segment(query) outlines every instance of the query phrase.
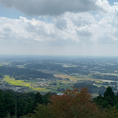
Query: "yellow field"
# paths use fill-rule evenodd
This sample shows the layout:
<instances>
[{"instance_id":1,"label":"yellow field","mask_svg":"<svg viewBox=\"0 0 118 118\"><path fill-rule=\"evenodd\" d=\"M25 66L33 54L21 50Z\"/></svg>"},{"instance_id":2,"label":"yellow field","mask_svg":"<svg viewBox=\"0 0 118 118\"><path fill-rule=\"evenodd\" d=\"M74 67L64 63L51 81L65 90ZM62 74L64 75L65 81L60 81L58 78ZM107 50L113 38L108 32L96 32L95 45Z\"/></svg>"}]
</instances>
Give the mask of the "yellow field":
<instances>
[{"instance_id":1,"label":"yellow field","mask_svg":"<svg viewBox=\"0 0 118 118\"><path fill-rule=\"evenodd\" d=\"M71 67L74 68L78 66L74 65L63 64L63 67L67 68Z\"/></svg>"},{"instance_id":2,"label":"yellow field","mask_svg":"<svg viewBox=\"0 0 118 118\"><path fill-rule=\"evenodd\" d=\"M70 81L75 83L76 82L80 80L89 81L87 80L91 81L95 81L97 83L103 83L105 81L103 80L91 78L85 76L84 78L84 76L82 77L72 76L64 74L55 74L54 76L58 78L64 79L68 78ZM66 81L68 80L63 80Z\"/></svg>"},{"instance_id":3,"label":"yellow field","mask_svg":"<svg viewBox=\"0 0 118 118\"><path fill-rule=\"evenodd\" d=\"M1 64L0 64L1 67L3 65Z\"/></svg>"},{"instance_id":4,"label":"yellow field","mask_svg":"<svg viewBox=\"0 0 118 118\"><path fill-rule=\"evenodd\" d=\"M74 82L77 82L79 79L76 77L63 74L55 74L54 76L58 78L66 79L67 77L70 81Z\"/></svg>"},{"instance_id":5,"label":"yellow field","mask_svg":"<svg viewBox=\"0 0 118 118\"><path fill-rule=\"evenodd\" d=\"M17 65L18 68L24 68L24 65Z\"/></svg>"},{"instance_id":6,"label":"yellow field","mask_svg":"<svg viewBox=\"0 0 118 118\"><path fill-rule=\"evenodd\" d=\"M12 78L8 76L4 76L3 81L6 82L11 85L17 86L21 86L31 88L31 89L37 91L46 92L49 91L45 88L36 88L31 84L33 83L22 81L24 80L15 80L15 78Z\"/></svg>"}]
</instances>

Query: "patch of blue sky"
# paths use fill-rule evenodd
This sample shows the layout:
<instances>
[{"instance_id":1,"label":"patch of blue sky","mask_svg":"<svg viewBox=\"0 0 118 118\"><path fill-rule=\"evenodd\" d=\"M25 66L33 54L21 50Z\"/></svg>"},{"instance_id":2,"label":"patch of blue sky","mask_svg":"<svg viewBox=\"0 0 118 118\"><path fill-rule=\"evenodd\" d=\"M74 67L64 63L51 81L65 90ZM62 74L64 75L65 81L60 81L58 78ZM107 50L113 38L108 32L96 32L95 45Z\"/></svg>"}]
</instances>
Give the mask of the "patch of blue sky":
<instances>
[{"instance_id":1,"label":"patch of blue sky","mask_svg":"<svg viewBox=\"0 0 118 118\"><path fill-rule=\"evenodd\" d=\"M118 2L118 0L108 0L111 5L112 3L112 5L116 2Z\"/></svg>"},{"instance_id":2,"label":"patch of blue sky","mask_svg":"<svg viewBox=\"0 0 118 118\"><path fill-rule=\"evenodd\" d=\"M0 17L14 18L19 18L20 16L25 17L29 19L35 18L36 19L41 19L39 20L47 22L50 23L48 22L52 23L53 22L53 18L48 16L49 17L43 16L32 16L34 17L30 16L29 16L21 12L14 8L10 8L4 7L4 6L0 4Z\"/></svg>"},{"instance_id":3,"label":"patch of blue sky","mask_svg":"<svg viewBox=\"0 0 118 118\"><path fill-rule=\"evenodd\" d=\"M19 16L24 16L24 14L18 11L14 8L7 8L0 4L0 17L4 17L13 18L19 18Z\"/></svg>"}]
</instances>

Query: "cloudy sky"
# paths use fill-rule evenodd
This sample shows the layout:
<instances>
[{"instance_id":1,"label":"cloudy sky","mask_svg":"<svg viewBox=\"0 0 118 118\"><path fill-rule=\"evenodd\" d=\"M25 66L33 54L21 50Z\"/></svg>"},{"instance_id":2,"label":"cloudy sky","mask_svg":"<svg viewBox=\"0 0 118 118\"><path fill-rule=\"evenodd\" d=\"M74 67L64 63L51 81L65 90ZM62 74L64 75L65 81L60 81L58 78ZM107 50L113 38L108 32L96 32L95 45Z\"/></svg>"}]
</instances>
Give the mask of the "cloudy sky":
<instances>
[{"instance_id":1,"label":"cloudy sky","mask_svg":"<svg viewBox=\"0 0 118 118\"><path fill-rule=\"evenodd\" d=\"M118 4L117 0L0 0L0 55L6 54L17 55L59 55L64 56L68 55L79 56L118 56L117 49L118 51L118 21L117 23L118 17Z\"/></svg>"}]
</instances>

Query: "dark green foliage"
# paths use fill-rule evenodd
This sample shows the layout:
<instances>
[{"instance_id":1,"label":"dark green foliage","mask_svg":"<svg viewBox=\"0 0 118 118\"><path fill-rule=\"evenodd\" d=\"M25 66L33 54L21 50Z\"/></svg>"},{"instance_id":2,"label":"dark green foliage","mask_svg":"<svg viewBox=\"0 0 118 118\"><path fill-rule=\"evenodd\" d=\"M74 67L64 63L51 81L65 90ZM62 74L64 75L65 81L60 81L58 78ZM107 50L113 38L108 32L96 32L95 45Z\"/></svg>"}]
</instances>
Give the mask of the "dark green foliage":
<instances>
[{"instance_id":1,"label":"dark green foliage","mask_svg":"<svg viewBox=\"0 0 118 118\"><path fill-rule=\"evenodd\" d=\"M118 93L116 96L114 93L111 87L108 87L104 93L103 97L102 95L97 96L99 97L94 98L95 103L99 105L104 108L114 107L112 106L114 106L118 108Z\"/></svg>"},{"instance_id":2,"label":"dark green foliage","mask_svg":"<svg viewBox=\"0 0 118 118\"><path fill-rule=\"evenodd\" d=\"M39 93L19 93L8 90L0 90L0 118L7 118L8 115L10 118L14 118L12 117L16 116L16 118L20 118L22 116L26 116L28 114L35 114L30 117L33 118L51 118L50 109L53 113L52 108L48 107L47 106L53 102L49 100L51 96L51 99L54 94L52 93L48 93L44 95L42 95ZM105 118L113 118L112 116L116 117L117 115L118 117L118 93L116 94L113 92L111 87L108 87L104 93L104 96L100 95L92 100L98 105L96 106L100 106L100 111L103 111L105 115ZM56 109L55 105L58 103L54 100L53 101L55 104L53 109ZM60 101L57 102L63 103L64 98ZM66 101L68 100L65 100L64 103L68 102L67 103L67 105L71 103ZM85 98L85 96L82 97ZM91 106L90 104L89 108ZM83 104L82 107L83 109ZM62 106L60 109L61 110ZM86 103L85 101L84 103ZM36 111L35 109L36 107Z\"/></svg>"},{"instance_id":3,"label":"dark green foliage","mask_svg":"<svg viewBox=\"0 0 118 118\"><path fill-rule=\"evenodd\" d=\"M4 105L5 105L4 96L5 95L1 94L2 91L0 89L0 118L5 117L7 112Z\"/></svg>"},{"instance_id":4,"label":"dark green foliage","mask_svg":"<svg viewBox=\"0 0 118 118\"><path fill-rule=\"evenodd\" d=\"M46 104L50 103L50 97L53 95L55 95L55 93L50 93L50 92L46 94L42 97L43 103L43 104L48 105Z\"/></svg>"},{"instance_id":5,"label":"dark green foliage","mask_svg":"<svg viewBox=\"0 0 118 118\"><path fill-rule=\"evenodd\" d=\"M43 104L47 103L48 98L45 96L43 96L39 93L17 93L12 91L6 90L7 91L0 90L0 118L4 118L8 115L12 118L12 116L17 116L17 118L19 118L19 117L33 112L38 103ZM45 98L45 100L42 99Z\"/></svg>"},{"instance_id":6,"label":"dark green foliage","mask_svg":"<svg viewBox=\"0 0 118 118\"><path fill-rule=\"evenodd\" d=\"M41 94L37 92L35 96L35 104L39 103L42 104L43 103L43 99Z\"/></svg>"},{"instance_id":7,"label":"dark green foliage","mask_svg":"<svg viewBox=\"0 0 118 118\"><path fill-rule=\"evenodd\" d=\"M37 109L33 112L36 112L32 115L33 114L28 114L28 117L31 118L52 118L52 114L50 112L50 108L49 110L48 106L40 104L35 108Z\"/></svg>"},{"instance_id":8,"label":"dark green foliage","mask_svg":"<svg viewBox=\"0 0 118 118\"><path fill-rule=\"evenodd\" d=\"M105 92L104 95L104 99L110 104L108 105L114 106L115 104L115 97L114 92L113 92L111 87L108 87Z\"/></svg>"}]
</instances>

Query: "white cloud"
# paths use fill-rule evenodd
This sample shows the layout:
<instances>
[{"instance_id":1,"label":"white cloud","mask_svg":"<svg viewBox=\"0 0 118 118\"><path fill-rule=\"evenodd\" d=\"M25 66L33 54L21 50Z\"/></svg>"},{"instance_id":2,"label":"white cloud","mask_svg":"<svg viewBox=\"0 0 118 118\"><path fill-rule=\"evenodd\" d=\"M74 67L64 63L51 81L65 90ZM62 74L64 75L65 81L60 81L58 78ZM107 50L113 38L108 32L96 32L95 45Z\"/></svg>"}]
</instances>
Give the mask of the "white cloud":
<instances>
[{"instance_id":1,"label":"white cloud","mask_svg":"<svg viewBox=\"0 0 118 118\"><path fill-rule=\"evenodd\" d=\"M67 55L117 55L116 50L118 47L116 47L116 43L118 43L117 36L118 38L118 32L117 28L118 24L117 21L115 22L117 15L114 9L116 8L117 10L117 3L113 6L109 5L109 3L105 0L102 4L102 0L99 0L98 4L102 6L102 8L105 4L108 10L104 12L90 12L72 13L68 12L59 16L41 16L37 18L27 19L29 18L21 17L17 19L16 19L1 17L0 20L0 53L4 52L9 53L13 53L18 54L16 53L33 54L38 54Z\"/></svg>"}]
</instances>

